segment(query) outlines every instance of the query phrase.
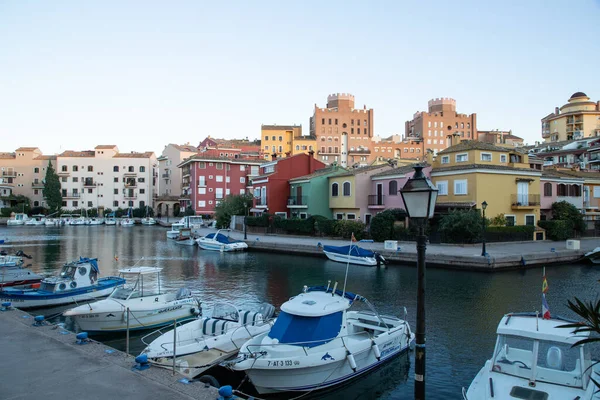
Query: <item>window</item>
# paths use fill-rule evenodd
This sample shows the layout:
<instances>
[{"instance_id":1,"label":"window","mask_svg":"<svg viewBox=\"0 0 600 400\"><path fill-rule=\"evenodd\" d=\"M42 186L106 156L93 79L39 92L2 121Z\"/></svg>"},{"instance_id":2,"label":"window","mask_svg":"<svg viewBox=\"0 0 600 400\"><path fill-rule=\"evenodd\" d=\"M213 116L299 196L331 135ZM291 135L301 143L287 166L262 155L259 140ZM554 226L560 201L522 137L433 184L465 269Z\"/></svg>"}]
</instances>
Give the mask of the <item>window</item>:
<instances>
[{"instance_id":1,"label":"window","mask_svg":"<svg viewBox=\"0 0 600 400\"><path fill-rule=\"evenodd\" d=\"M72 168L73 171L76 172L78 171L78 166L74 165Z\"/></svg>"},{"instance_id":2,"label":"window","mask_svg":"<svg viewBox=\"0 0 600 400\"><path fill-rule=\"evenodd\" d=\"M343 196L350 196L351 194L351 183L349 182L344 182L343 185Z\"/></svg>"},{"instance_id":3,"label":"window","mask_svg":"<svg viewBox=\"0 0 600 400\"><path fill-rule=\"evenodd\" d=\"M91 194L93 192L92 189L88 189L88 193Z\"/></svg>"},{"instance_id":4,"label":"window","mask_svg":"<svg viewBox=\"0 0 600 400\"><path fill-rule=\"evenodd\" d=\"M328 120L328 125L331 125L332 123L332 121L330 117Z\"/></svg>"},{"instance_id":5,"label":"window","mask_svg":"<svg viewBox=\"0 0 600 400\"><path fill-rule=\"evenodd\" d=\"M219 163L221 162L217 163L216 164L216 169L221 170L223 169L223 163Z\"/></svg>"},{"instance_id":6,"label":"window","mask_svg":"<svg viewBox=\"0 0 600 400\"><path fill-rule=\"evenodd\" d=\"M61 182L67 182L67 177L61 177Z\"/></svg>"},{"instance_id":7,"label":"window","mask_svg":"<svg viewBox=\"0 0 600 400\"><path fill-rule=\"evenodd\" d=\"M141 188L139 190L140 195L141 194L145 194L145 189Z\"/></svg>"},{"instance_id":8,"label":"window","mask_svg":"<svg viewBox=\"0 0 600 400\"><path fill-rule=\"evenodd\" d=\"M238 190L241 192L238 194L243 195L247 192L244 191L246 190L242 188L243 189Z\"/></svg>"},{"instance_id":9,"label":"window","mask_svg":"<svg viewBox=\"0 0 600 400\"><path fill-rule=\"evenodd\" d=\"M67 202L66 201L62 201L62 207L67 207Z\"/></svg>"},{"instance_id":10,"label":"window","mask_svg":"<svg viewBox=\"0 0 600 400\"><path fill-rule=\"evenodd\" d=\"M467 195L467 180L455 180L454 183L454 194L457 195Z\"/></svg>"},{"instance_id":11,"label":"window","mask_svg":"<svg viewBox=\"0 0 600 400\"><path fill-rule=\"evenodd\" d=\"M456 162L464 162L468 161L468 155L467 153L463 153L461 154L457 154L455 157Z\"/></svg>"},{"instance_id":12,"label":"window","mask_svg":"<svg viewBox=\"0 0 600 400\"><path fill-rule=\"evenodd\" d=\"M436 186L438 190L438 196L447 195L448 195L448 181L440 181L436 183Z\"/></svg>"},{"instance_id":13,"label":"window","mask_svg":"<svg viewBox=\"0 0 600 400\"><path fill-rule=\"evenodd\" d=\"M201 169L205 169L206 167L206 163L204 162L199 162L198 164L198 168Z\"/></svg>"},{"instance_id":14,"label":"window","mask_svg":"<svg viewBox=\"0 0 600 400\"><path fill-rule=\"evenodd\" d=\"M274 136L272 136L272 141L275 141L276 139L276 137Z\"/></svg>"},{"instance_id":15,"label":"window","mask_svg":"<svg viewBox=\"0 0 600 400\"><path fill-rule=\"evenodd\" d=\"M505 163L507 162L507 158L506 154L501 154L500 157L500 162Z\"/></svg>"},{"instance_id":16,"label":"window","mask_svg":"<svg viewBox=\"0 0 600 400\"><path fill-rule=\"evenodd\" d=\"M72 205L73 207L77 207L78 205L78 201L72 201Z\"/></svg>"},{"instance_id":17,"label":"window","mask_svg":"<svg viewBox=\"0 0 600 400\"><path fill-rule=\"evenodd\" d=\"M199 201L198 202L198 207L205 207L206 205L206 201L202 200L201 200Z\"/></svg>"},{"instance_id":18,"label":"window","mask_svg":"<svg viewBox=\"0 0 600 400\"><path fill-rule=\"evenodd\" d=\"M119 172L119 166L114 166L113 168L113 172Z\"/></svg>"},{"instance_id":19,"label":"window","mask_svg":"<svg viewBox=\"0 0 600 400\"><path fill-rule=\"evenodd\" d=\"M346 219L349 220L354 220L356 219L356 215L352 213L348 213Z\"/></svg>"},{"instance_id":20,"label":"window","mask_svg":"<svg viewBox=\"0 0 600 400\"><path fill-rule=\"evenodd\" d=\"M62 173L63 172L67 172L67 166L63 165L61 168Z\"/></svg>"},{"instance_id":21,"label":"window","mask_svg":"<svg viewBox=\"0 0 600 400\"><path fill-rule=\"evenodd\" d=\"M78 177L73 177L72 180L74 182L78 182Z\"/></svg>"},{"instance_id":22,"label":"window","mask_svg":"<svg viewBox=\"0 0 600 400\"><path fill-rule=\"evenodd\" d=\"M134 201L130 200L129 202L128 200L128 205L129 207L133 207L134 205Z\"/></svg>"},{"instance_id":23,"label":"window","mask_svg":"<svg viewBox=\"0 0 600 400\"><path fill-rule=\"evenodd\" d=\"M87 167L87 171L89 172L93 172L93 165L92 167L91 165Z\"/></svg>"},{"instance_id":24,"label":"window","mask_svg":"<svg viewBox=\"0 0 600 400\"><path fill-rule=\"evenodd\" d=\"M525 225L530 226L535 226L535 215L526 215L525 218Z\"/></svg>"},{"instance_id":25,"label":"window","mask_svg":"<svg viewBox=\"0 0 600 400\"><path fill-rule=\"evenodd\" d=\"M265 136L265 141L268 141L269 140L269 136Z\"/></svg>"},{"instance_id":26,"label":"window","mask_svg":"<svg viewBox=\"0 0 600 400\"><path fill-rule=\"evenodd\" d=\"M296 149L297 151L300 150L300 146L298 145L296 145Z\"/></svg>"},{"instance_id":27,"label":"window","mask_svg":"<svg viewBox=\"0 0 600 400\"><path fill-rule=\"evenodd\" d=\"M114 189L114 193L116 196L119 192L119 189Z\"/></svg>"},{"instance_id":28,"label":"window","mask_svg":"<svg viewBox=\"0 0 600 400\"><path fill-rule=\"evenodd\" d=\"M35 168L34 169L34 173L37 173L35 174L39 173L39 168L37 167Z\"/></svg>"},{"instance_id":29,"label":"window","mask_svg":"<svg viewBox=\"0 0 600 400\"><path fill-rule=\"evenodd\" d=\"M336 117L335 121L335 125L338 125L338 120Z\"/></svg>"},{"instance_id":30,"label":"window","mask_svg":"<svg viewBox=\"0 0 600 400\"><path fill-rule=\"evenodd\" d=\"M139 168L139 172L142 173L146 172L145 171L145 166L140 166Z\"/></svg>"},{"instance_id":31,"label":"window","mask_svg":"<svg viewBox=\"0 0 600 400\"><path fill-rule=\"evenodd\" d=\"M113 201L113 207L118 207L119 206L119 202L117 201Z\"/></svg>"},{"instance_id":32,"label":"window","mask_svg":"<svg viewBox=\"0 0 600 400\"><path fill-rule=\"evenodd\" d=\"M331 187L331 196L333 197L337 197L338 195L339 187L338 183L333 183Z\"/></svg>"},{"instance_id":33,"label":"window","mask_svg":"<svg viewBox=\"0 0 600 400\"><path fill-rule=\"evenodd\" d=\"M34 189L34 195L38 195L39 194L39 190L38 189Z\"/></svg>"},{"instance_id":34,"label":"window","mask_svg":"<svg viewBox=\"0 0 600 400\"><path fill-rule=\"evenodd\" d=\"M448 164L449 162L449 156L442 156L441 160L441 164Z\"/></svg>"},{"instance_id":35,"label":"window","mask_svg":"<svg viewBox=\"0 0 600 400\"><path fill-rule=\"evenodd\" d=\"M128 172L134 172L134 167L133 166L129 166L128 168Z\"/></svg>"},{"instance_id":36,"label":"window","mask_svg":"<svg viewBox=\"0 0 600 400\"><path fill-rule=\"evenodd\" d=\"M222 199L223 197L223 188L216 188L215 191L215 195L216 199Z\"/></svg>"},{"instance_id":37,"label":"window","mask_svg":"<svg viewBox=\"0 0 600 400\"><path fill-rule=\"evenodd\" d=\"M39 201L34 201L33 203L34 207L38 207L39 205Z\"/></svg>"},{"instance_id":38,"label":"window","mask_svg":"<svg viewBox=\"0 0 600 400\"><path fill-rule=\"evenodd\" d=\"M88 207L93 207L93 205L92 201L88 201L87 204Z\"/></svg>"},{"instance_id":39,"label":"window","mask_svg":"<svg viewBox=\"0 0 600 400\"><path fill-rule=\"evenodd\" d=\"M567 196L568 189L566 185L564 184L558 184L557 187L557 196Z\"/></svg>"},{"instance_id":40,"label":"window","mask_svg":"<svg viewBox=\"0 0 600 400\"><path fill-rule=\"evenodd\" d=\"M336 213L336 219L339 220L343 220L343 213Z\"/></svg>"},{"instance_id":41,"label":"window","mask_svg":"<svg viewBox=\"0 0 600 400\"><path fill-rule=\"evenodd\" d=\"M265 150L267 150L268 152L269 146L267 145L265 145Z\"/></svg>"},{"instance_id":42,"label":"window","mask_svg":"<svg viewBox=\"0 0 600 400\"><path fill-rule=\"evenodd\" d=\"M548 182L546 183L544 183L544 196L548 197L551 196L552 196L552 184Z\"/></svg>"},{"instance_id":43,"label":"window","mask_svg":"<svg viewBox=\"0 0 600 400\"><path fill-rule=\"evenodd\" d=\"M322 119L322 125L326 124L325 123L325 119L323 117Z\"/></svg>"},{"instance_id":44,"label":"window","mask_svg":"<svg viewBox=\"0 0 600 400\"><path fill-rule=\"evenodd\" d=\"M245 184L245 177L240 177L240 182L241 184Z\"/></svg>"},{"instance_id":45,"label":"window","mask_svg":"<svg viewBox=\"0 0 600 400\"><path fill-rule=\"evenodd\" d=\"M427 144L431 144L432 142L432 140L431 139L427 139Z\"/></svg>"},{"instance_id":46,"label":"window","mask_svg":"<svg viewBox=\"0 0 600 400\"><path fill-rule=\"evenodd\" d=\"M388 187L388 194L391 196L396 196L398 192L397 181L393 180L389 182Z\"/></svg>"},{"instance_id":47,"label":"window","mask_svg":"<svg viewBox=\"0 0 600 400\"><path fill-rule=\"evenodd\" d=\"M360 128L357 128L357 134L360 134Z\"/></svg>"},{"instance_id":48,"label":"window","mask_svg":"<svg viewBox=\"0 0 600 400\"><path fill-rule=\"evenodd\" d=\"M507 220L506 226L515 226L516 221L516 217L513 215L505 215L506 222Z\"/></svg>"},{"instance_id":49,"label":"window","mask_svg":"<svg viewBox=\"0 0 600 400\"><path fill-rule=\"evenodd\" d=\"M199 187L198 192L198 194L206 194L206 187Z\"/></svg>"},{"instance_id":50,"label":"window","mask_svg":"<svg viewBox=\"0 0 600 400\"><path fill-rule=\"evenodd\" d=\"M223 182L223 176L219 175L217 175L216 178L216 182Z\"/></svg>"},{"instance_id":51,"label":"window","mask_svg":"<svg viewBox=\"0 0 600 400\"><path fill-rule=\"evenodd\" d=\"M600 186L594 186L593 195L594 198L600 198Z\"/></svg>"},{"instance_id":52,"label":"window","mask_svg":"<svg viewBox=\"0 0 600 400\"><path fill-rule=\"evenodd\" d=\"M283 141L283 137L281 136L279 136L278 139L279 141Z\"/></svg>"},{"instance_id":53,"label":"window","mask_svg":"<svg viewBox=\"0 0 600 400\"><path fill-rule=\"evenodd\" d=\"M492 154L490 153L481 153L481 161L487 162L491 162L492 160Z\"/></svg>"}]
</instances>

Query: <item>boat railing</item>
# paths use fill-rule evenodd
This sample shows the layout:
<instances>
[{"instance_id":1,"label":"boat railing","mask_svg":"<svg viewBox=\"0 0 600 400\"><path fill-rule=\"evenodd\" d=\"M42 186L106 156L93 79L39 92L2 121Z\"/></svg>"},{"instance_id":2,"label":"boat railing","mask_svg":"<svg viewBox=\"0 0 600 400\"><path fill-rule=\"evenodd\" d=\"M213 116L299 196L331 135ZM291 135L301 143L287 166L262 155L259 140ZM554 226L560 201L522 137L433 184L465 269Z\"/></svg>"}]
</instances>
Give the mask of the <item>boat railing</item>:
<instances>
[{"instance_id":1,"label":"boat railing","mask_svg":"<svg viewBox=\"0 0 600 400\"><path fill-rule=\"evenodd\" d=\"M259 326L263 325L268 324L272 327L276 319L276 317L275 317L264 320L261 319L261 320L253 322L249 322L247 323L234 328L230 339L235 348L239 350L240 346L239 346L234 342L233 337L236 331L242 329L246 330L247 334L251 337L254 337L248 328L248 326Z\"/></svg>"},{"instance_id":2,"label":"boat railing","mask_svg":"<svg viewBox=\"0 0 600 400\"><path fill-rule=\"evenodd\" d=\"M155 330L147 334L141 338L141 341L147 346L149 346L151 342L147 344L146 340L148 337L155 336L157 333L159 337L160 336L164 335L167 331L162 331L168 328L169 330L173 328L173 325L168 325L161 328ZM189 320L184 320L182 321L178 320L174 320L175 326L178 327L190 322ZM170 343L165 343L167 344L171 344L174 342L168 342Z\"/></svg>"}]
</instances>

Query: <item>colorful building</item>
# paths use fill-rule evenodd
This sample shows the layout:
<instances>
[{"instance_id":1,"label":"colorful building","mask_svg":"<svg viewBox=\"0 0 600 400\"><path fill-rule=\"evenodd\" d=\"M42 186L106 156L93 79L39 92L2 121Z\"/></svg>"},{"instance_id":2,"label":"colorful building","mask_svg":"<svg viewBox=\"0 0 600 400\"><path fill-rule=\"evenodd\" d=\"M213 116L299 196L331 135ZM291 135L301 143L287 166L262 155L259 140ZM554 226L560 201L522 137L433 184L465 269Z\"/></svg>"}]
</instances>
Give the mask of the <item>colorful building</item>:
<instances>
[{"instance_id":1,"label":"colorful building","mask_svg":"<svg viewBox=\"0 0 600 400\"><path fill-rule=\"evenodd\" d=\"M261 157L269 161L274 153L279 158L283 157L288 153L293 153L293 143L294 137L302 137L302 125L261 125Z\"/></svg>"},{"instance_id":2,"label":"colorful building","mask_svg":"<svg viewBox=\"0 0 600 400\"><path fill-rule=\"evenodd\" d=\"M290 190L287 207L291 217L304 219L313 215L319 215L332 219L332 213L328 203L323 200L328 198L329 187L328 182L328 177L339 173L345 170L335 163L326 168L317 170L311 174L298 177L289 180Z\"/></svg>"},{"instance_id":3,"label":"colorful building","mask_svg":"<svg viewBox=\"0 0 600 400\"><path fill-rule=\"evenodd\" d=\"M290 217L291 214L287 206L290 192L290 187L289 180L297 177L311 174L317 170L324 168L325 164L315 159L312 154L302 154L281 158L276 158L269 162L262 164L260 168L260 175L252 179L254 194L254 205L251 211L255 214L260 214L266 212L286 218Z\"/></svg>"},{"instance_id":4,"label":"colorful building","mask_svg":"<svg viewBox=\"0 0 600 400\"><path fill-rule=\"evenodd\" d=\"M479 208L483 201L487 202L486 216L490 218L503 214L510 225L536 225L540 217L540 184L541 172L530 169L528 155L514 148L502 147L482 142L472 141L462 141L440 152L432 165L431 179L439 191L435 210L443 213L451 209L466 209Z\"/></svg>"},{"instance_id":5,"label":"colorful building","mask_svg":"<svg viewBox=\"0 0 600 400\"><path fill-rule=\"evenodd\" d=\"M584 203L583 191L584 179L567 174L559 170L550 169L542 171L541 182L541 214L540 216L542 220L548 219L552 219L552 204L556 202L565 201L575 206L578 210L583 211Z\"/></svg>"},{"instance_id":6,"label":"colorful building","mask_svg":"<svg viewBox=\"0 0 600 400\"><path fill-rule=\"evenodd\" d=\"M583 185L583 191L582 195L583 199L583 207L584 219L587 223L588 229L594 229L594 223L600 220L600 174L596 171L579 171L568 169L559 169L559 172L563 175L570 176L574 178L579 178L584 180Z\"/></svg>"},{"instance_id":7,"label":"colorful building","mask_svg":"<svg viewBox=\"0 0 600 400\"><path fill-rule=\"evenodd\" d=\"M600 101L594 102L583 92L576 92L569 98L568 103L560 107L556 107L554 112L541 119L542 127L542 138L547 142L555 142L567 140L575 140L592 137L596 137L600 136Z\"/></svg>"},{"instance_id":8,"label":"colorful building","mask_svg":"<svg viewBox=\"0 0 600 400\"><path fill-rule=\"evenodd\" d=\"M312 152L313 155L316 150L316 137L312 136L294 136L292 144L292 155L301 154L301 153L308 154Z\"/></svg>"},{"instance_id":9,"label":"colorful building","mask_svg":"<svg viewBox=\"0 0 600 400\"><path fill-rule=\"evenodd\" d=\"M357 220L362 220L366 225L370 223L372 216L377 213L368 207L371 196L371 177L376 174L389 170L393 168L390 164L386 163L385 164L375 165L364 167L354 168L336 175L328 177L329 193L329 207L331 208L334 219Z\"/></svg>"}]
</instances>

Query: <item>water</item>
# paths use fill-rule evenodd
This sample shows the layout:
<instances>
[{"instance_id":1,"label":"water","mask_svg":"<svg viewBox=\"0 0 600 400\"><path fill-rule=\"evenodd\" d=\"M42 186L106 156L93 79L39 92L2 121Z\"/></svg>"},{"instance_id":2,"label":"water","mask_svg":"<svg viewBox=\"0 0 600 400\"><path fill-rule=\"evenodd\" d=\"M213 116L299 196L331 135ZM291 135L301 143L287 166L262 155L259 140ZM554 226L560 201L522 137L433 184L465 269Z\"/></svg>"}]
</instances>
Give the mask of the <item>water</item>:
<instances>
[{"instance_id":1,"label":"water","mask_svg":"<svg viewBox=\"0 0 600 400\"><path fill-rule=\"evenodd\" d=\"M98 258L101 272L104 276L116 274L118 269L136 264L163 267L163 286L174 289L186 286L201 293L204 309L208 311L216 299L227 300L239 305L258 305L265 301L278 306L302 290L303 285L321 285L330 280L343 284L345 265L323 259L263 253L224 254L204 251L196 247L180 246L166 240L164 228L139 226L126 228L118 226L70 226L66 227L0 227L0 239L8 239L6 244L33 256L31 269L37 272L52 273L57 271L64 262L81 256ZM430 398L460 398L461 387L467 386L491 354L495 343L495 330L503 314L512 311L541 311L541 268L520 271L489 273L431 269L427 271L426 296L427 331L427 392ZM404 306L408 311L407 319L414 330L416 317L416 271L414 267L393 265L385 269L351 266L348 281L348 290L365 296L383 313L402 316ZM319 398L336 399L404 399L413 397L414 352L400 358L351 385ZM589 265L565 265L546 268L550 288L547 296L551 312L569 317L575 317L566 307L567 300L577 296L586 299L595 299L599 290L600 268ZM125 347L123 337L114 336L101 339L106 343L120 349ZM138 333L132 334L131 353L138 353L143 347Z\"/></svg>"}]
</instances>

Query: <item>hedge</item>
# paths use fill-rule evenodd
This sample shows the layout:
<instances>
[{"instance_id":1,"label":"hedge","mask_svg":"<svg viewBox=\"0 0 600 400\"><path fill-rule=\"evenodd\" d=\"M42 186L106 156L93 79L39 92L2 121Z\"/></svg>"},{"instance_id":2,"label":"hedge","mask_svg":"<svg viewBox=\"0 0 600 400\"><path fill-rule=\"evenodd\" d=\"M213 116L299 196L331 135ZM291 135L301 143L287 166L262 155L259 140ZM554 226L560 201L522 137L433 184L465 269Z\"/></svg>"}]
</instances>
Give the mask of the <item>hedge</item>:
<instances>
[{"instance_id":1,"label":"hedge","mask_svg":"<svg viewBox=\"0 0 600 400\"><path fill-rule=\"evenodd\" d=\"M574 223L569 220L549 220L545 221L538 221L538 226L546 230L546 234L548 238L555 241L566 240L573 236L574 228Z\"/></svg>"}]
</instances>

